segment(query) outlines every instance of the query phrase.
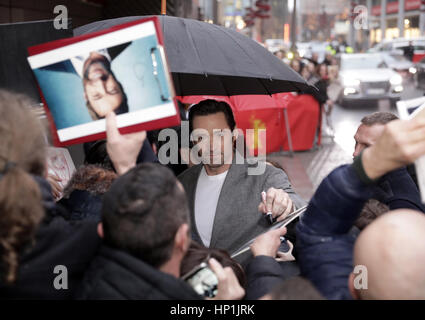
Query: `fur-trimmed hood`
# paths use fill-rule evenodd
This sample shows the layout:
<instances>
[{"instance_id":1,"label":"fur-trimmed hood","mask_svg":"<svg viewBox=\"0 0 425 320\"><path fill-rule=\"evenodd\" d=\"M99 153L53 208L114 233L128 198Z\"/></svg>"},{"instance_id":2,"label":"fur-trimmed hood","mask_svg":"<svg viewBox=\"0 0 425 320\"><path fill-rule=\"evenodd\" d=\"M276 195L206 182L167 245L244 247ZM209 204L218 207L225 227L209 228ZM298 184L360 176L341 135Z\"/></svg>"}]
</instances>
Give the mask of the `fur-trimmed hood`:
<instances>
[{"instance_id":1,"label":"fur-trimmed hood","mask_svg":"<svg viewBox=\"0 0 425 320\"><path fill-rule=\"evenodd\" d=\"M83 165L78 168L71 178L64 190L64 198L68 198L74 190L88 191L93 195L102 195L108 190L112 183L117 177L116 173L112 171L96 165Z\"/></svg>"}]
</instances>

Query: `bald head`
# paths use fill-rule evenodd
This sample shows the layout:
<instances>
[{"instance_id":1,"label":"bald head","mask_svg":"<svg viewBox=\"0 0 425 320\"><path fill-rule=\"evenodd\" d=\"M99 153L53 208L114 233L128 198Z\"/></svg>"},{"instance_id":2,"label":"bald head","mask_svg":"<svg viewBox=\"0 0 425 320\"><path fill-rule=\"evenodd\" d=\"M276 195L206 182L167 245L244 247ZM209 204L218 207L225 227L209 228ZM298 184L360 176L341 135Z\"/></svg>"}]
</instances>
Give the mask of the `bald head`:
<instances>
[{"instance_id":1,"label":"bald head","mask_svg":"<svg viewBox=\"0 0 425 320\"><path fill-rule=\"evenodd\" d=\"M354 247L354 265L365 265L368 273L368 290L357 290L357 295L363 299L425 299L425 214L412 210L402 209L391 211L375 220L359 236Z\"/></svg>"}]
</instances>

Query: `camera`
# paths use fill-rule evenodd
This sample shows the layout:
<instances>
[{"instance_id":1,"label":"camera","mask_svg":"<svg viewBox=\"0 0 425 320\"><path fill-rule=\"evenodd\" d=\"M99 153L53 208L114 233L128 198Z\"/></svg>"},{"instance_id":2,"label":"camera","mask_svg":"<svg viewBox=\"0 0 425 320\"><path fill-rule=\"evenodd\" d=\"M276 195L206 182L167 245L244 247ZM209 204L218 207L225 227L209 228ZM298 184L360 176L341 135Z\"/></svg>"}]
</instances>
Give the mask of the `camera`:
<instances>
[{"instance_id":1,"label":"camera","mask_svg":"<svg viewBox=\"0 0 425 320\"><path fill-rule=\"evenodd\" d=\"M285 237L281 236L280 238L281 244L278 250L280 252L287 253L290 249L290 247Z\"/></svg>"},{"instance_id":2,"label":"camera","mask_svg":"<svg viewBox=\"0 0 425 320\"><path fill-rule=\"evenodd\" d=\"M206 262L202 262L201 264L197 266L185 275L180 277L185 281L199 294L205 297L212 298L217 295L218 279L214 272L211 270Z\"/></svg>"}]
</instances>

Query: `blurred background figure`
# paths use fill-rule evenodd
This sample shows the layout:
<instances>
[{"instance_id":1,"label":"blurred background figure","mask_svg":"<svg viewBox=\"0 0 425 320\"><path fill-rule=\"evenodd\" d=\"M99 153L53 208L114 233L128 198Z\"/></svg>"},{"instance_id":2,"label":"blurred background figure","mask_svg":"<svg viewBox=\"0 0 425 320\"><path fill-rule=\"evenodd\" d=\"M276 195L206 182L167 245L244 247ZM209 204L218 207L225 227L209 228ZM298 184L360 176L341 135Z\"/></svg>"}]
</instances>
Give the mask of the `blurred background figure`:
<instances>
[{"instance_id":1,"label":"blurred background figure","mask_svg":"<svg viewBox=\"0 0 425 320\"><path fill-rule=\"evenodd\" d=\"M301 64L299 60L294 58L294 59L291 60L289 65L292 69L298 73L302 72L301 71Z\"/></svg>"}]
</instances>

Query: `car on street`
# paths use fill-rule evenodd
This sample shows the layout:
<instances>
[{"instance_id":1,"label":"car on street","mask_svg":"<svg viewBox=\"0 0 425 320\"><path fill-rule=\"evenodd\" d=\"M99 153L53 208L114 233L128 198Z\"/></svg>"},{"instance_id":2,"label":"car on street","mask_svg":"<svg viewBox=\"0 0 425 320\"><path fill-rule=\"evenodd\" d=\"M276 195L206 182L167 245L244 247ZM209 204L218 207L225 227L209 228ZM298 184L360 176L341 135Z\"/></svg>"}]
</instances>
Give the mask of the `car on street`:
<instances>
[{"instance_id":1,"label":"car on street","mask_svg":"<svg viewBox=\"0 0 425 320\"><path fill-rule=\"evenodd\" d=\"M398 73L402 76L403 80L410 81L414 78L413 77L417 70L416 69L414 63L410 61L402 55L396 54L391 54L384 52L386 53L382 53L382 56L386 64L392 69Z\"/></svg>"},{"instance_id":2,"label":"car on street","mask_svg":"<svg viewBox=\"0 0 425 320\"><path fill-rule=\"evenodd\" d=\"M384 52L388 53L392 55L403 55L405 49L411 41L414 48L413 62L417 62L422 59L425 55L425 37L419 37L417 38L413 38L409 39L403 38L399 38L388 40L384 40L368 50L368 52Z\"/></svg>"},{"instance_id":3,"label":"car on street","mask_svg":"<svg viewBox=\"0 0 425 320\"><path fill-rule=\"evenodd\" d=\"M342 54L340 64L339 80L342 86L342 89L339 95L338 102L341 106L347 106L355 102L375 102L382 99L388 99L393 103L400 99L401 94L403 91L403 78L387 64L381 54L377 53L361 53L359 54Z\"/></svg>"}]
</instances>

